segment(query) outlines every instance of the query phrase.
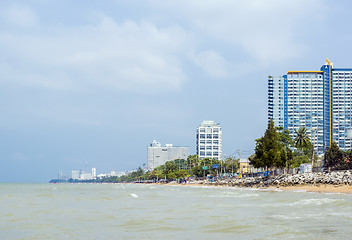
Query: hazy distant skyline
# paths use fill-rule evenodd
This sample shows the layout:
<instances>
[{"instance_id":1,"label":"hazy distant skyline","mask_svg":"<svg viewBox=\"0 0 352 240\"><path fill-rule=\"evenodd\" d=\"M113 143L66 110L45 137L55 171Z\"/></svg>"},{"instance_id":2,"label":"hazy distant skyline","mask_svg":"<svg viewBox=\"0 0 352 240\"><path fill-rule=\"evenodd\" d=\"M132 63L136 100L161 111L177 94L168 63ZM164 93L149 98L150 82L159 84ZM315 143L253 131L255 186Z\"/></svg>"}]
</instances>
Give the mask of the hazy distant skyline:
<instances>
[{"instance_id":1,"label":"hazy distant skyline","mask_svg":"<svg viewBox=\"0 0 352 240\"><path fill-rule=\"evenodd\" d=\"M0 91L1 116L0 120L1 152L1 182L45 182L56 176L61 169L68 176L72 170L83 168L86 161L100 173L133 169L147 162L147 146L155 139L161 142L190 147L190 153L195 155L195 139L196 129L203 120L213 120L221 124L223 131L223 153L227 155L237 154L237 150L253 151L255 139L263 135L267 124L267 75L279 76L290 70L318 70L328 57L338 67L352 67L350 58L352 34L349 25L352 19L349 12L351 5L350 1L273 1L235 1L231 0L211 1L131 1L109 0L105 1L31 0L22 1L4 0L0 7Z\"/></svg>"}]
</instances>

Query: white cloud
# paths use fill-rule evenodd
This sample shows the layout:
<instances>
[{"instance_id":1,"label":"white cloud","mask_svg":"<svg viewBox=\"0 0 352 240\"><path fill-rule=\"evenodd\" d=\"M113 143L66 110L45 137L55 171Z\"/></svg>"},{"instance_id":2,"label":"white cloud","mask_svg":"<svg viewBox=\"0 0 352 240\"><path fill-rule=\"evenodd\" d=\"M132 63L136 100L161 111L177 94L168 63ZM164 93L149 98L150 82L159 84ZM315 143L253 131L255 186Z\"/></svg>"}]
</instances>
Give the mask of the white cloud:
<instances>
[{"instance_id":1,"label":"white cloud","mask_svg":"<svg viewBox=\"0 0 352 240\"><path fill-rule=\"evenodd\" d=\"M0 33L0 49L4 53L0 60L0 68L7 71L6 77L23 84L32 84L56 89L81 88L86 86L105 87L121 90L141 91L178 90L187 79L187 77L182 68L182 63L180 59L192 44L192 36L178 26L171 26L160 29L148 21L136 22L132 20L119 24L109 17L102 14L100 23L93 25L71 28L54 28L45 30L45 34L39 35L34 34L18 35L4 32Z\"/></svg>"},{"instance_id":2,"label":"white cloud","mask_svg":"<svg viewBox=\"0 0 352 240\"><path fill-rule=\"evenodd\" d=\"M2 15L5 21L9 24L21 27L29 27L33 26L38 23L38 18L36 14L30 7L22 5L14 5L2 11Z\"/></svg>"},{"instance_id":3,"label":"white cloud","mask_svg":"<svg viewBox=\"0 0 352 240\"><path fill-rule=\"evenodd\" d=\"M193 55L193 59L196 64L205 72L211 77L214 78L223 78L228 76L229 74L228 64L226 60L217 52L212 50L207 50L209 51L204 51Z\"/></svg>"},{"instance_id":4,"label":"white cloud","mask_svg":"<svg viewBox=\"0 0 352 240\"><path fill-rule=\"evenodd\" d=\"M182 16L182 21L192 22L193 30L205 35L204 39L210 39L228 47L230 49L235 49L243 55L242 50L246 55L246 57L254 60L263 65L274 64L291 58L300 57L305 54L310 46L304 45L305 39L309 34L309 32L303 32L304 26L309 23L312 31L322 25L322 19L325 19L325 8L321 2L317 0L302 0L292 1L270 0L265 1L259 0L226 0L214 1L200 0L188 1L182 0L171 3L160 3L160 1L151 0L150 4L156 8L160 8L167 12L167 15ZM245 61L243 58L238 61Z\"/></svg>"},{"instance_id":5,"label":"white cloud","mask_svg":"<svg viewBox=\"0 0 352 240\"><path fill-rule=\"evenodd\" d=\"M275 64L292 58L301 57L309 52L309 47L304 44L300 27L308 19L313 28L320 24L324 10L316 0L306 1L301 0L289 1L268 0L234 1L230 0L210 1L198 0L190 1L165 2L149 0L152 10L159 13L158 20L153 19L141 21L129 20L118 22L106 15L100 13L100 21L92 25L71 26L44 24L38 23L38 18L30 8L20 5L7 9L6 18L9 23L20 26L37 26L40 31L22 32L0 30L0 68L4 77L1 81L9 80L22 84L35 85L55 89L77 89L82 90L93 87L143 92L153 92L161 90L178 91L188 79L189 70L193 63L212 79L233 78L248 73L255 67ZM147 12L140 19L148 19Z\"/></svg>"}]
</instances>

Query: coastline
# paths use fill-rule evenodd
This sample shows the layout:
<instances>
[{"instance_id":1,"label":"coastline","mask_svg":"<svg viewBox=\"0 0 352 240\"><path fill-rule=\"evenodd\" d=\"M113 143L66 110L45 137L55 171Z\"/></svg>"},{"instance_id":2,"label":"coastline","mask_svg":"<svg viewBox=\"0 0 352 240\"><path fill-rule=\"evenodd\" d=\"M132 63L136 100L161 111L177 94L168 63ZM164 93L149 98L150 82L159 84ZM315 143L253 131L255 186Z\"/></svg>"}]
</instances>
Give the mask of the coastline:
<instances>
[{"instance_id":1,"label":"coastline","mask_svg":"<svg viewBox=\"0 0 352 240\"><path fill-rule=\"evenodd\" d=\"M327 193L333 193L348 194L352 194L352 186L344 185L340 186L332 185L322 185L318 186L310 185L305 185L301 186L296 186L276 187L269 187L270 190L270 188L274 189L278 189L286 191L304 191L308 192Z\"/></svg>"},{"instance_id":2,"label":"coastline","mask_svg":"<svg viewBox=\"0 0 352 240\"><path fill-rule=\"evenodd\" d=\"M352 186L346 185L339 185L323 184L318 186L305 184L306 185L284 186L272 186L264 187L258 186L244 187L219 184L207 183L191 183L187 182L187 184L169 183L166 184L162 183L153 183L153 185L159 185L180 186L184 186L207 187L225 187L239 189L248 189L271 190L275 191L279 190L286 191L309 192L324 193L347 194L352 194Z\"/></svg>"},{"instance_id":3,"label":"coastline","mask_svg":"<svg viewBox=\"0 0 352 240\"><path fill-rule=\"evenodd\" d=\"M201 187L224 188L224 187L228 188L241 189L253 189L273 191L281 190L283 191L310 192L323 193L346 194L352 194L352 185L343 185L323 184L317 185L307 184L287 186L262 186L256 185L248 186L244 186L225 184L220 184L216 182L196 182L178 183L174 182L168 183L114 183L107 183L103 182L97 184L134 184L153 185L168 186ZM92 184L90 183L77 183L80 184Z\"/></svg>"}]
</instances>

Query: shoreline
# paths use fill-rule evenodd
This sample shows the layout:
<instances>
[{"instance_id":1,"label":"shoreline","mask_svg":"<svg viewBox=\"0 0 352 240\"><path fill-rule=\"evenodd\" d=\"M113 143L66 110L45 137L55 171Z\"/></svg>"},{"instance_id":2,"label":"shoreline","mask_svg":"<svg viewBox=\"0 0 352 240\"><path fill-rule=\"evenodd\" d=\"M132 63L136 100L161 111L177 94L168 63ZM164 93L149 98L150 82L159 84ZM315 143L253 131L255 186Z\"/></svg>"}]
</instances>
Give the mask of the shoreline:
<instances>
[{"instance_id":1,"label":"shoreline","mask_svg":"<svg viewBox=\"0 0 352 240\"><path fill-rule=\"evenodd\" d=\"M303 192L328 193L341 194L352 194L352 185L342 185L324 184L318 185L320 186L315 185L305 184L301 185L281 186L272 186L274 185L266 186L260 186L256 185L248 186L244 186L225 184L221 184L208 182L204 183L194 183L190 182L184 183L174 183L176 182L168 183L134 183L130 182L122 183L109 183L104 182L100 183L74 183L77 184L131 184L156 185L165 186L198 187L226 188L243 189L252 189L274 191L280 190L284 191Z\"/></svg>"},{"instance_id":2,"label":"shoreline","mask_svg":"<svg viewBox=\"0 0 352 240\"><path fill-rule=\"evenodd\" d=\"M250 189L267 190L271 190L275 191L275 190L304 192L326 193L343 194L352 194L352 186L346 185L337 185L323 184L319 186L311 185L305 184L307 185L285 186L271 186L265 187L253 186L249 187L241 186L235 186L216 184L210 184L204 183L206 184L196 183L189 183L185 184L171 183L163 184L165 183L150 183L153 185L158 185L181 186L186 186L209 187L220 187L218 188L224 187L238 189Z\"/></svg>"}]
</instances>

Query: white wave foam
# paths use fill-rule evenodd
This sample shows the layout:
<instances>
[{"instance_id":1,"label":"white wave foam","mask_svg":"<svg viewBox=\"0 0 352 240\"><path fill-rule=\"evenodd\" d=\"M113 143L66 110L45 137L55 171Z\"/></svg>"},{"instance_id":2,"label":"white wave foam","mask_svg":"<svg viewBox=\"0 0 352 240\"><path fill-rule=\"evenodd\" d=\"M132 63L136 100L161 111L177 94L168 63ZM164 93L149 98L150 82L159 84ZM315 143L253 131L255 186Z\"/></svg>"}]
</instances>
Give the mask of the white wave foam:
<instances>
[{"instance_id":1,"label":"white wave foam","mask_svg":"<svg viewBox=\"0 0 352 240\"><path fill-rule=\"evenodd\" d=\"M219 198L246 198L255 197L259 197L259 194L251 193L236 193L232 194L230 193L226 193L228 194L220 195L216 195L210 196L208 197Z\"/></svg>"},{"instance_id":2,"label":"white wave foam","mask_svg":"<svg viewBox=\"0 0 352 240\"><path fill-rule=\"evenodd\" d=\"M133 193L129 194L131 197L138 198L138 195Z\"/></svg>"},{"instance_id":3,"label":"white wave foam","mask_svg":"<svg viewBox=\"0 0 352 240\"><path fill-rule=\"evenodd\" d=\"M304 192L304 193L308 191L306 190L293 190L293 192L300 193Z\"/></svg>"},{"instance_id":4,"label":"white wave foam","mask_svg":"<svg viewBox=\"0 0 352 240\"><path fill-rule=\"evenodd\" d=\"M314 199L315 198L311 199L303 199L293 203L290 205L314 205L318 206L318 205L334 203L340 201L345 201L342 199L340 200L336 199L324 198L318 199Z\"/></svg>"},{"instance_id":5,"label":"white wave foam","mask_svg":"<svg viewBox=\"0 0 352 240\"><path fill-rule=\"evenodd\" d=\"M288 220L293 219L299 219L303 217L298 216L283 215L271 215L271 217L276 218Z\"/></svg>"}]
</instances>

